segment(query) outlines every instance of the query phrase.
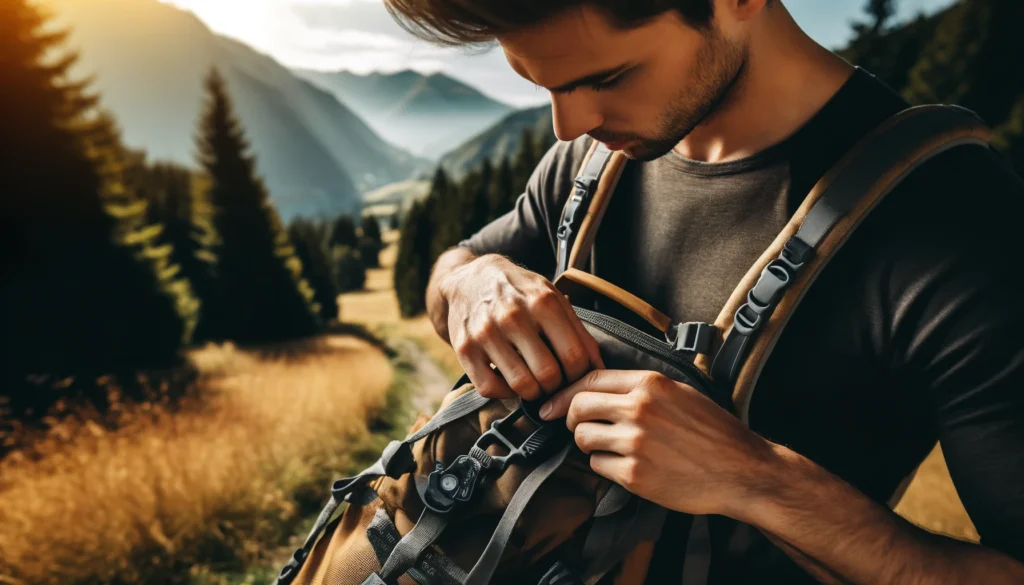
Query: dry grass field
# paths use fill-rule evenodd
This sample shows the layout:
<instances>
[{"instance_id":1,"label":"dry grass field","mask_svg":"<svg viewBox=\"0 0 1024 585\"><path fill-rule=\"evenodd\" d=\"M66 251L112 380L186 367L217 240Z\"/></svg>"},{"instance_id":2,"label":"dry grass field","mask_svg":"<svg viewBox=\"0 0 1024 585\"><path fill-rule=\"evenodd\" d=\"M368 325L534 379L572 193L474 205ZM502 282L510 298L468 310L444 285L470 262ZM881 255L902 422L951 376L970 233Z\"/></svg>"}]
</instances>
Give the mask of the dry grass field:
<instances>
[{"instance_id":1,"label":"dry grass field","mask_svg":"<svg viewBox=\"0 0 1024 585\"><path fill-rule=\"evenodd\" d=\"M203 402L172 415L140 407L136 422L113 432L85 432L51 449L38 463L8 457L0 466L0 583L35 585L86 583L187 583L187 571L201 565L214 569L238 570L262 557L266 543L284 541L311 510L297 510L296 500L319 509L324 491L339 470L351 469L359 446L368 438L367 423L384 404L393 373L387 358L378 348L350 336L330 335L276 351L255 353L222 346L195 351L193 358L203 374Z\"/></svg>"}]
</instances>

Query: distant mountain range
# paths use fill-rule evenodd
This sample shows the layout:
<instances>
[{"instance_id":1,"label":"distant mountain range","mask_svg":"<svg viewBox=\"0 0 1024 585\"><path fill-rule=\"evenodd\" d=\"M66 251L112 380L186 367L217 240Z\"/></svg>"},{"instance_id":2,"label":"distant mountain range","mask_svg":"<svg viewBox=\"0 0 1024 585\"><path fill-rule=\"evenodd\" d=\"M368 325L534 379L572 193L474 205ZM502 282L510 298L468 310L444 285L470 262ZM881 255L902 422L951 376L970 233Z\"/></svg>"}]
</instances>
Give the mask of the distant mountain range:
<instances>
[{"instance_id":1,"label":"distant mountain range","mask_svg":"<svg viewBox=\"0 0 1024 585\"><path fill-rule=\"evenodd\" d=\"M297 75L330 92L365 120L375 131L386 139L420 156L434 160L442 154L459 146L468 139L489 127L516 108L488 97L472 87L441 73L426 75L410 70L390 74L376 72L364 76L346 71L328 72L305 70L294 70Z\"/></svg>"},{"instance_id":2,"label":"distant mountain range","mask_svg":"<svg viewBox=\"0 0 1024 585\"><path fill-rule=\"evenodd\" d=\"M456 149L445 154L440 160L440 164L451 177L457 180L464 178L469 172L483 163L488 157L496 166L504 156L514 156L520 148L523 130L529 127L536 141L543 135L547 143L555 142L551 109L550 104L517 111L506 116L490 127L470 139Z\"/></svg>"},{"instance_id":3,"label":"distant mountain range","mask_svg":"<svg viewBox=\"0 0 1024 585\"><path fill-rule=\"evenodd\" d=\"M429 172L433 165L382 139L363 120L331 94L300 78L272 59L243 44L214 34L191 13L151 0L43 0L57 14L57 24L71 28L68 46L80 52L76 75L96 75L92 88L100 93L102 105L112 110L120 122L127 145L147 150L150 160L169 160L194 167L195 135L204 97L202 79L211 65L216 65L226 78L233 103L258 160L258 171L266 181L275 205L286 219L297 214L316 215L359 211L363 192Z\"/></svg>"}]
</instances>

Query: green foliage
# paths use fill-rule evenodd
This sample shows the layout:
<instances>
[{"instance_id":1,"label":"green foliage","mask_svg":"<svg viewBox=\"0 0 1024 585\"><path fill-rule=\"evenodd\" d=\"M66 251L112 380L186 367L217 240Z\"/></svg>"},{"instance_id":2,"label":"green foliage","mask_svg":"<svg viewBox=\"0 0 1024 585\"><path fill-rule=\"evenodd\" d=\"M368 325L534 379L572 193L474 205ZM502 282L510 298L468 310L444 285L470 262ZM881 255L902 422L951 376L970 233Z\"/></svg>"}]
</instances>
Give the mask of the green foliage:
<instances>
[{"instance_id":1,"label":"green foliage","mask_svg":"<svg viewBox=\"0 0 1024 585\"><path fill-rule=\"evenodd\" d=\"M338 268L333 259L330 247L330 226L323 222L297 218L289 224L289 236L295 247L296 253L302 264L304 277L311 285L315 292L314 299L319 306L321 319L327 323L338 319Z\"/></svg>"},{"instance_id":2,"label":"green foliage","mask_svg":"<svg viewBox=\"0 0 1024 585\"><path fill-rule=\"evenodd\" d=\"M433 177L430 194L422 201L413 203L402 222L395 268L394 284L402 316L411 317L424 311L426 291L433 265L441 254L478 231L488 223L512 209L539 161L539 153L547 150L555 139L545 136L540 141L534 140L532 132L527 130L523 132L522 146L513 159L504 158L495 170L489 159L484 159L479 167L469 172L461 183L453 183L442 167L438 166Z\"/></svg>"},{"instance_id":3,"label":"green foliage","mask_svg":"<svg viewBox=\"0 0 1024 585\"><path fill-rule=\"evenodd\" d=\"M382 249L381 243L366 237L361 237L359 241L359 245L357 249L361 260L365 268L380 268L379 255Z\"/></svg>"},{"instance_id":4,"label":"green foliage","mask_svg":"<svg viewBox=\"0 0 1024 585\"><path fill-rule=\"evenodd\" d=\"M379 221L373 216L367 215L368 216L363 216L360 227L361 234L363 238L367 238L371 241L379 245L382 245L382 235L380 229Z\"/></svg>"},{"instance_id":5,"label":"green foliage","mask_svg":"<svg viewBox=\"0 0 1024 585\"><path fill-rule=\"evenodd\" d=\"M249 343L273 341L312 334L323 325L317 316L321 311L314 299L314 291L302 274L302 265L276 211L272 206L263 180L257 176L255 158L251 154L242 128L234 114L225 83L216 68L212 68L205 80L207 98L201 118L198 139L198 161L209 177L208 194L215 210L214 225L220 241L214 250L217 262L214 309L204 313L211 337Z\"/></svg>"},{"instance_id":6,"label":"green foliage","mask_svg":"<svg viewBox=\"0 0 1024 585\"><path fill-rule=\"evenodd\" d=\"M366 267L358 249L347 246L335 246L332 251L332 258L336 267L337 281L337 288L341 293L361 290L365 287L366 273Z\"/></svg>"},{"instance_id":7,"label":"green foliage","mask_svg":"<svg viewBox=\"0 0 1024 585\"><path fill-rule=\"evenodd\" d=\"M348 215L341 215L335 221L333 225L331 243L332 246L348 246L354 248L358 246L358 236L355 224L352 217Z\"/></svg>"},{"instance_id":8,"label":"green foliage","mask_svg":"<svg viewBox=\"0 0 1024 585\"><path fill-rule=\"evenodd\" d=\"M996 143L1009 157L1018 172L1024 173L1020 152L1019 105L1024 97L1024 70L1013 62L1015 56L1024 55L1024 38L1017 30L1024 17L1024 4L1015 0L963 0L930 17L921 17L898 28L862 25L855 28L858 37L839 55L873 73L903 95L912 104L944 103L961 105L974 111L998 132ZM883 3L872 1L867 4L869 13Z\"/></svg>"},{"instance_id":9,"label":"green foliage","mask_svg":"<svg viewBox=\"0 0 1024 585\"><path fill-rule=\"evenodd\" d=\"M0 2L0 153L0 248L5 277L0 285L0 343L4 348L0 371L10 379L0 381L4 394L18 392L27 375L74 376L86 377L151 366L161 367L175 362L194 325L198 304L162 236L162 227L149 222L147 203L130 189L125 176L130 159L114 119L99 107L99 98L88 90L90 80L74 81L68 75L78 56L62 47L68 32L52 30L50 15L37 3L20 0ZM22 396L43 406L50 398Z\"/></svg>"}]
</instances>

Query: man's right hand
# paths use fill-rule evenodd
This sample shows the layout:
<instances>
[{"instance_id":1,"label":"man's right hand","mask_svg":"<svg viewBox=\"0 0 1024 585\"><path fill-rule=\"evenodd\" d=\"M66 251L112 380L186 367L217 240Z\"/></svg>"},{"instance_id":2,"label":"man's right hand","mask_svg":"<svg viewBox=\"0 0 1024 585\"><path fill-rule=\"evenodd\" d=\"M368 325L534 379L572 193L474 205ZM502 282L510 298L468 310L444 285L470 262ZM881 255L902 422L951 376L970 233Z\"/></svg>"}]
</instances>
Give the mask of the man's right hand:
<instances>
[{"instance_id":1,"label":"man's right hand","mask_svg":"<svg viewBox=\"0 0 1024 585\"><path fill-rule=\"evenodd\" d=\"M585 328L565 296L548 280L513 263L500 255L486 255L474 259L448 272L438 283L438 291L447 303L448 337L462 366L480 394L492 398L510 398L517 395L526 400L535 400L577 380L593 368L604 368L596 341ZM491 370L492 362L500 372Z\"/></svg>"}]
</instances>

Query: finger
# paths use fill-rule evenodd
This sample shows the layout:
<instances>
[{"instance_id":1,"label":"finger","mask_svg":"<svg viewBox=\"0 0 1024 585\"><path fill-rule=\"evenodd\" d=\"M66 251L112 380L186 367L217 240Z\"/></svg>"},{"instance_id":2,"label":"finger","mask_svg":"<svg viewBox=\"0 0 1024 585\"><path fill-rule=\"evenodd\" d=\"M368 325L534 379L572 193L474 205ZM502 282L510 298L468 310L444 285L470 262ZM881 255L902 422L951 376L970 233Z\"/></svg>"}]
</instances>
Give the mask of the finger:
<instances>
[{"instance_id":1,"label":"finger","mask_svg":"<svg viewBox=\"0 0 1024 585\"><path fill-rule=\"evenodd\" d=\"M643 372L627 370L602 370L592 370L581 378L558 392L549 399L539 411L540 416L545 420L552 420L566 416L574 396L583 391L617 394L625 394L631 391L636 385L637 381L642 379Z\"/></svg>"},{"instance_id":2,"label":"finger","mask_svg":"<svg viewBox=\"0 0 1024 585\"><path fill-rule=\"evenodd\" d=\"M537 297L531 313L535 321L539 325L552 347L567 381L571 382L580 378L590 367L591 358L587 346L577 333L577 329L563 309L562 293L552 287L543 294Z\"/></svg>"},{"instance_id":3,"label":"finger","mask_svg":"<svg viewBox=\"0 0 1024 585\"><path fill-rule=\"evenodd\" d=\"M622 455L631 455L634 442L635 429L630 425L587 421L580 423L574 430L574 440L582 452L590 454L596 451L607 452Z\"/></svg>"},{"instance_id":4,"label":"finger","mask_svg":"<svg viewBox=\"0 0 1024 585\"><path fill-rule=\"evenodd\" d=\"M605 367L600 351L599 344L586 328L582 321L573 309L572 305L564 294L559 294L560 301L566 314L575 327L577 335L582 341L587 351L591 367L595 369L604 369ZM573 377L570 382L576 381Z\"/></svg>"},{"instance_id":5,"label":"finger","mask_svg":"<svg viewBox=\"0 0 1024 585\"><path fill-rule=\"evenodd\" d=\"M515 392L510 388L503 378L490 367L490 361L487 356L479 346L462 347L456 350L456 355L462 367L480 394L489 398L511 398L516 396Z\"/></svg>"},{"instance_id":6,"label":"finger","mask_svg":"<svg viewBox=\"0 0 1024 585\"><path fill-rule=\"evenodd\" d=\"M594 392L579 392L571 401L567 414L566 424L569 430L575 430L578 425L590 421L622 422L628 419L630 410L629 398L623 394L614 394Z\"/></svg>"},{"instance_id":7,"label":"finger","mask_svg":"<svg viewBox=\"0 0 1024 585\"><path fill-rule=\"evenodd\" d=\"M561 368L556 358L548 346L540 336L540 329L527 312L513 312L498 319L499 325L514 349L518 351L529 372L542 392L546 394L553 392L561 387L563 383L563 376ZM540 391L537 397L527 398L532 400L540 396Z\"/></svg>"},{"instance_id":8,"label":"finger","mask_svg":"<svg viewBox=\"0 0 1024 585\"><path fill-rule=\"evenodd\" d=\"M506 384L515 394L526 400L534 400L540 397L540 388L532 373L520 355L504 336L498 335L490 338L481 346L483 351L495 365Z\"/></svg>"},{"instance_id":9,"label":"finger","mask_svg":"<svg viewBox=\"0 0 1024 585\"><path fill-rule=\"evenodd\" d=\"M606 452L595 452L590 455L590 467L596 473L612 481L629 490L632 478L634 462L635 460L630 456L624 456L616 453Z\"/></svg>"}]
</instances>

